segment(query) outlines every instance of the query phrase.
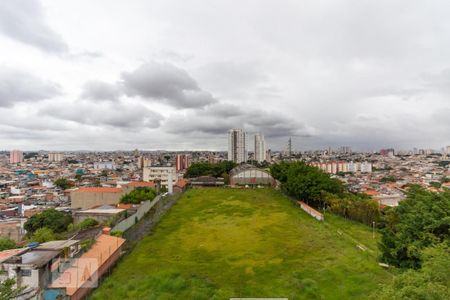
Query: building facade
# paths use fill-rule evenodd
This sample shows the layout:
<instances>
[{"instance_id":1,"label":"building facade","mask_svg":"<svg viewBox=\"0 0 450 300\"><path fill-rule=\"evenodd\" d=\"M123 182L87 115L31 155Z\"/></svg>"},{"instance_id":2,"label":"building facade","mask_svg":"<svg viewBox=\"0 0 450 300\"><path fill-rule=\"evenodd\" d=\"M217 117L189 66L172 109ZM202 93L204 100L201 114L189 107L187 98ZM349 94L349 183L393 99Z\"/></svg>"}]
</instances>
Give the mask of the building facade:
<instances>
[{"instance_id":1,"label":"building facade","mask_svg":"<svg viewBox=\"0 0 450 300\"><path fill-rule=\"evenodd\" d=\"M231 129L228 133L228 160L239 164L247 161L246 135L246 133L241 129Z\"/></svg>"},{"instance_id":2,"label":"building facade","mask_svg":"<svg viewBox=\"0 0 450 300\"><path fill-rule=\"evenodd\" d=\"M264 137L261 133L257 133L255 134L254 147L254 156L256 161L258 162L262 162L266 160L266 145Z\"/></svg>"},{"instance_id":3,"label":"building facade","mask_svg":"<svg viewBox=\"0 0 450 300\"><path fill-rule=\"evenodd\" d=\"M176 171L178 172L187 169L190 165L190 160L188 155L184 154L177 154L176 157Z\"/></svg>"},{"instance_id":4,"label":"building facade","mask_svg":"<svg viewBox=\"0 0 450 300\"><path fill-rule=\"evenodd\" d=\"M23 152L19 150L12 150L10 153L10 162L11 164L15 164L23 162Z\"/></svg>"},{"instance_id":5,"label":"building facade","mask_svg":"<svg viewBox=\"0 0 450 300\"><path fill-rule=\"evenodd\" d=\"M64 158L64 157L63 153L53 152L49 152L48 155L48 161L51 162L61 162Z\"/></svg>"},{"instance_id":6,"label":"building facade","mask_svg":"<svg viewBox=\"0 0 450 300\"><path fill-rule=\"evenodd\" d=\"M156 181L160 181L161 185L167 187L169 187L169 179L171 179L173 185L177 182L178 178L175 167L147 167L143 169L143 180L146 181L150 181L154 182Z\"/></svg>"}]
</instances>

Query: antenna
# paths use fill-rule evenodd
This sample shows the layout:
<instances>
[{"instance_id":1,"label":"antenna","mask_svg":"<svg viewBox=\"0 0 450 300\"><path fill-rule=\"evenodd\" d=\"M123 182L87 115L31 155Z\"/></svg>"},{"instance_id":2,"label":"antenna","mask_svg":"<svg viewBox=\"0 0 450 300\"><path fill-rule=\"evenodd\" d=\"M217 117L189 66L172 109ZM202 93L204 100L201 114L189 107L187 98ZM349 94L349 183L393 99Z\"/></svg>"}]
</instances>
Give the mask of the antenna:
<instances>
[{"instance_id":1,"label":"antenna","mask_svg":"<svg viewBox=\"0 0 450 300\"><path fill-rule=\"evenodd\" d=\"M289 160L291 160L292 154L292 141L291 136L288 141L288 156Z\"/></svg>"}]
</instances>

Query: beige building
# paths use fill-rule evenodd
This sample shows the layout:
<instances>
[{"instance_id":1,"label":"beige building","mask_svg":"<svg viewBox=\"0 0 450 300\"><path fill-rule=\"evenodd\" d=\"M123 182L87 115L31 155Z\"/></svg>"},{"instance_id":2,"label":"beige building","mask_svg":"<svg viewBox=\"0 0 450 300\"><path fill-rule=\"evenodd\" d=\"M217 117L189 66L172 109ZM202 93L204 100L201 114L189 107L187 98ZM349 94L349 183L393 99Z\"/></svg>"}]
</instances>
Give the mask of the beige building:
<instances>
[{"instance_id":1,"label":"beige building","mask_svg":"<svg viewBox=\"0 0 450 300\"><path fill-rule=\"evenodd\" d=\"M25 234L25 230L23 229L23 225L26 219L8 219L6 220L2 220L0 223L0 236L1 238L10 239L16 242L20 242Z\"/></svg>"},{"instance_id":2,"label":"beige building","mask_svg":"<svg viewBox=\"0 0 450 300\"><path fill-rule=\"evenodd\" d=\"M124 190L121 188L99 187L85 187L74 190L70 193L71 203L71 208L76 208L87 209L102 205L109 204L113 205L118 204L122 195L124 195Z\"/></svg>"}]
</instances>

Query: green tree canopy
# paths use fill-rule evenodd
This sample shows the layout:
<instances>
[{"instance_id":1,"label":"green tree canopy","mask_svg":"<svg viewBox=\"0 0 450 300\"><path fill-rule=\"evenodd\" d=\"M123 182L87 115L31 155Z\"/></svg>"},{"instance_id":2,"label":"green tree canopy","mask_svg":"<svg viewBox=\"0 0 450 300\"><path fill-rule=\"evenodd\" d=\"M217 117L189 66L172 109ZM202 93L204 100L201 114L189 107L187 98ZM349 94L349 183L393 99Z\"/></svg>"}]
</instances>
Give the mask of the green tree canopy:
<instances>
[{"instance_id":1,"label":"green tree canopy","mask_svg":"<svg viewBox=\"0 0 450 300\"><path fill-rule=\"evenodd\" d=\"M58 187L64 190L73 187L73 183L64 178L59 178L54 181L54 184Z\"/></svg>"},{"instance_id":2,"label":"green tree canopy","mask_svg":"<svg viewBox=\"0 0 450 300\"><path fill-rule=\"evenodd\" d=\"M206 176L221 177L224 173L227 174L237 165L231 161L223 161L216 164L202 163L196 163L191 165L187 170L185 176L187 178L193 178L201 176Z\"/></svg>"},{"instance_id":3,"label":"green tree canopy","mask_svg":"<svg viewBox=\"0 0 450 300\"><path fill-rule=\"evenodd\" d=\"M10 239L0 238L0 251L11 249L13 249L17 247L17 246L16 242Z\"/></svg>"},{"instance_id":4,"label":"green tree canopy","mask_svg":"<svg viewBox=\"0 0 450 300\"><path fill-rule=\"evenodd\" d=\"M447 244L442 244L429 248L423 251L423 262L421 270L409 270L395 277L391 283L384 286L374 295L373 299L381 300L402 299L422 299L445 300L450 299L450 251Z\"/></svg>"},{"instance_id":5,"label":"green tree canopy","mask_svg":"<svg viewBox=\"0 0 450 300\"><path fill-rule=\"evenodd\" d=\"M127 194L121 197L120 202L123 203L139 204L143 201L152 200L156 197L156 192L154 189L147 187L139 187Z\"/></svg>"},{"instance_id":6,"label":"green tree canopy","mask_svg":"<svg viewBox=\"0 0 450 300\"><path fill-rule=\"evenodd\" d=\"M56 233L60 233L66 231L68 226L72 223L72 217L70 214L58 211L54 209L48 209L38 214L34 215L25 222L24 227L30 234L34 233L37 230L41 228L46 227L50 229Z\"/></svg>"},{"instance_id":7,"label":"green tree canopy","mask_svg":"<svg viewBox=\"0 0 450 300\"><path fill-rule=\"evenodd\" d=\"M303 200L317 207L323 206L324 202L323 195L325 192L333 194L340 194L344 191L344 187L339 179L333 178L316 167L308 165L303 162L294 162L290 163L282 162L284 163L273 165L271 168L271 172L273 177L282 183L282 189L288 194L300 200Z\"/></svg>"},{"instance_id":8,"label":"green tree canopy","mask_svg":"<svg viewBox=\"0 0 450 300\"><path fill-rule=\"evenodd\" d=\"M405 268L419 268L421 264L422 249L445 241L450 243L450 191L439 193L429 192L417 186L411 186L406 199L400 202L398 207L386 210L382 220L382 238L380 243L381 259L386 263Z\"/></svg>"}]
</instances>

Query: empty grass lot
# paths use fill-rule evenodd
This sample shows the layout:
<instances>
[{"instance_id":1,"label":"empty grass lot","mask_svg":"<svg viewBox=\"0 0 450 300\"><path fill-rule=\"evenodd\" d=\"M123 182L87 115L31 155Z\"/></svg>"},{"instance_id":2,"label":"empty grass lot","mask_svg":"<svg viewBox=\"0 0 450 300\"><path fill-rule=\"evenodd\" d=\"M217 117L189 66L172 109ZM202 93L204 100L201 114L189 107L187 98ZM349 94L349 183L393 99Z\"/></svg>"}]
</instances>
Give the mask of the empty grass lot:
<instances>
[{"instance_id":1,"label":"empty grass lot","mask_svg":"<svg viewBox=\"0 0 450 300\"><path fill-rule=\"evenodd\" d=\"M92 299L228 299L232 297L286 297L290 299L364 299L382 283L390 279L391 275L376 264L376 244L370 228L327 214L325 223L320 223L295 206L279 192L269 189L217 189L192 189L185 193L179 201L163 218L154 231L143 239L129 255L122 260L108 277L92 295ZM355 244L361 244L368 249L362 252Z\"/></svg>"}]
</instances>

